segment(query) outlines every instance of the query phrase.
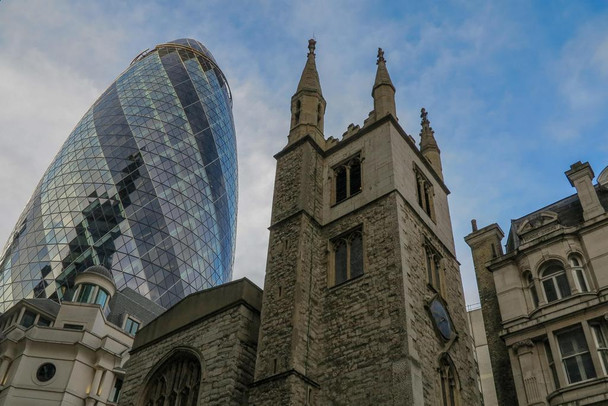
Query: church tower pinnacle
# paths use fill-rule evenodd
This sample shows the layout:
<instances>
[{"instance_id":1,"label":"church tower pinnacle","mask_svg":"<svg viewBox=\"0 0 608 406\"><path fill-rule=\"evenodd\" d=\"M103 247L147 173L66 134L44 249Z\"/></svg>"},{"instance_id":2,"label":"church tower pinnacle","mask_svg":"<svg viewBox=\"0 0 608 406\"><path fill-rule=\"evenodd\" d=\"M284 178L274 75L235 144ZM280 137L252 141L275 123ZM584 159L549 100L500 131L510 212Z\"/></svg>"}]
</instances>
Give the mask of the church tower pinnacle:
<instances>
[{"instance_id":1,"label":"church tower pinnacle","mask_svg":"<svg viewBox=\"0 0 608 406\"><path fill-rule=\"evenodd\" d=\"M373 88L372 93L374 101L374 110L376 119L379 119L390 113L397 119L395 101L395 88L392 82L386 67L386 62L382 48L378 48L377 71Z\"/></svg>"},{"instance_id":2,"label":"church tower pinnacle","mask_svg":"<svg viewBox=\"0 0 608 406\"><path fill-rule=\"evenodd\" d=\"M323 140L324 118L326 103L323 97L318 73L316 66L315 56L316 41L310 38L308 47L309 51L307 56L307 60L295 93L292 97L291 102L291 124L289 138L289 143L292 143L306 135L311 135L319 144Z\"/></svg>"},{"instance_id":3,"label":"church tower pinnacle","mask_svg":"<svg viewBox=\"0 0 608 406\"><path fill-rule=\"evenodd\" d=\"M440 151L434 136L434 132L428 119L428 113L423 107L421 110L421 126L422 126L420 134L421 139L420 142L420 150L424 157L428 160L438 176L443 180L441 160L440 157Z\"/></svg>"}]
</instances>

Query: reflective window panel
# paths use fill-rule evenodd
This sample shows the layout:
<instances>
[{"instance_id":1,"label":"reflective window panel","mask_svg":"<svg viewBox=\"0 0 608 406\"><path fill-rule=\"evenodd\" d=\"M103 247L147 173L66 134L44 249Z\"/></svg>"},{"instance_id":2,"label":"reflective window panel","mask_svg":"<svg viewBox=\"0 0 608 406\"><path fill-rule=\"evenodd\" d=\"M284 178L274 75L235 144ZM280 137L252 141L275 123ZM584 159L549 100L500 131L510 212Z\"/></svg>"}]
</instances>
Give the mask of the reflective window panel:
<instances>
[{"instance_id":1,"label":"reflective window panel","mask_svg":"<svg viewBox=\"0 0 608 406\"><path fill-rule=\"evenodd\" d=\"M230 89L224 76L210 52L199 42L191 39L180 39L157 47L139 55L93 105L76 126L40 181L6 244L0 259L0 311L4 311L20 298L43 297L58 299L71 293L75 275L92 265L101 265L111 270L119 290L128 287L165 307L169 307L188 294L231 280L235 241L237 202L237 158Z\"/></svg>"}]
</instances>

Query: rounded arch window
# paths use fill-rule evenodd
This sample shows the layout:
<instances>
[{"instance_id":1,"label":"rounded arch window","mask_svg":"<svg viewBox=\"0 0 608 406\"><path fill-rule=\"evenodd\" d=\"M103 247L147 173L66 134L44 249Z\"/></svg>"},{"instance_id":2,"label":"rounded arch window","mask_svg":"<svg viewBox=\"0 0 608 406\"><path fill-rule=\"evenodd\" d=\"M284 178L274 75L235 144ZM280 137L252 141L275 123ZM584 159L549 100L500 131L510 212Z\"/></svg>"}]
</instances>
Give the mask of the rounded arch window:
<instances>
[{"instance_id":1,"label":"rounded arch window","mask_svg":"<svg viewBox=\"0 0 608 406\"><path fill-rule=\"evenodd\" d=\"M557 261L550 261L542 266L540 274L543 289L547 302L552 302L567 297L571 295L571 288L569 284L565 269L561 262Z\"/></svg>"},{"instance_id":2,"label":"rounded arch window","mask_svg":"<svg viewBox=\"0 0 608 406\"><path fill-rule=\"evenodd\" d=\"M576 285L577 289L581 292L585 292L589 291L589 287L583 266L583 261L581 256L577 254L571 254L568 259L571 267L573 279Z\"/></svg>"},{"instance_id":3,"label":"rounded arch window","mask_svg":"<svg viewBox=\"0 0 608 406\"><path fill-rule=\"evenodd\" d=\"M175 404L178 398L180 401L180 406L193 406L197 404L201 375L201 364L199 360L192 352L185 350L179 350L172 355L158 366L153 374L148 380L141 397L141 401L140 405L149 406L163 405L165 400L169 400L171 404Z\"/></svg>"}]
</instances>

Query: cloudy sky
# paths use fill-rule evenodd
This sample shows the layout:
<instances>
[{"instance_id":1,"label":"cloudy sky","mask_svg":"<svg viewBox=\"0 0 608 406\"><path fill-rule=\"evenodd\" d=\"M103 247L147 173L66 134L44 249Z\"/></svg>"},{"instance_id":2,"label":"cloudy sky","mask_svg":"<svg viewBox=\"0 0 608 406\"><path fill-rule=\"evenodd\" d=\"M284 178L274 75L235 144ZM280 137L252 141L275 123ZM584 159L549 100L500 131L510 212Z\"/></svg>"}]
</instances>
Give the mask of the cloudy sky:
<instances>
[{"instance_id":1,"label":"cloudy sky","mask_svg":"<svg viewBox=\"0 0 608 406\"><path fill-rule=\"evenodd\" d=\"M313 0L298 2L271 0L115 1L91 2L60 0L0 0L0 187L0 240L5 241L41 176L72 129L93 102L142 50L183 36L198 39L211 50L232 87L239 153L240 193L237 246L234 278L246 276L261 286L263 282L275 162L271 156L285 146L289 123L289 103L305 61L307 41L313 35L317 40L317 64L327 105L326 136L340 137L350 123L361 124L372 107L371 88L374 79L376 49L383 46L397 94L397 113L406 132L418 136L420 107L427 108L442 154L445 181L452 192L450 200L454 232L468 304L478 302L470 252L462 238L470 232L470 219L477 218L480 227L496 222L507 232L511 220L575 192L563 174L574 161L589 161L598 175L608 162L608 3L599 1L507 1L499 2L455 1L449 2Z\"/></svg>"}]
</instances>

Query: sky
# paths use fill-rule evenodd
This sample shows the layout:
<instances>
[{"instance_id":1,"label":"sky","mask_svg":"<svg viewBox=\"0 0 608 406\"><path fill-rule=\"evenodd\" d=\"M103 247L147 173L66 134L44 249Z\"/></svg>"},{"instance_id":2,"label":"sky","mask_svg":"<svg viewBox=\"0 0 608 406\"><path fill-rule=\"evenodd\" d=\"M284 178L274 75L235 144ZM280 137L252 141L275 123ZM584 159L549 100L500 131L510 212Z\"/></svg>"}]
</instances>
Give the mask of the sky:
<instances>
[{"instance_id":1,"label":"sky","mask_svg":"<svg viewBox=\"0 0 608 406\"><path fill-rule=\"evenodd\" d=\"M382 46L396 92L397 115L405 131L417 138L420 130L419 108L426 107L440 149L445 182L451 191L449 199L455 240L467 304L479 302L470 251L463 239L471 230L470 219L476 218L480 227L496 222L507 234L512 220L574 193L564 173L574 161L589 161L597 176L608 163L608 2L601 1L421 1L311 0L307 1L253 0L134 1L0 0L0 189L0 245L6 241L40 178L77 122L101 94L141 51L175 39L187 37L199 40L214 54L232 89L239 162L239 206L234 278L247 277L262 287L265 267L275 165L273 155L286 145L290 119L289 105L305 62L309 37L317 39L317 66L326 103L325 134L339 139L350 123L361 125L374 105L371 96L377 48Z\"/></svg>"}]
</instances>

